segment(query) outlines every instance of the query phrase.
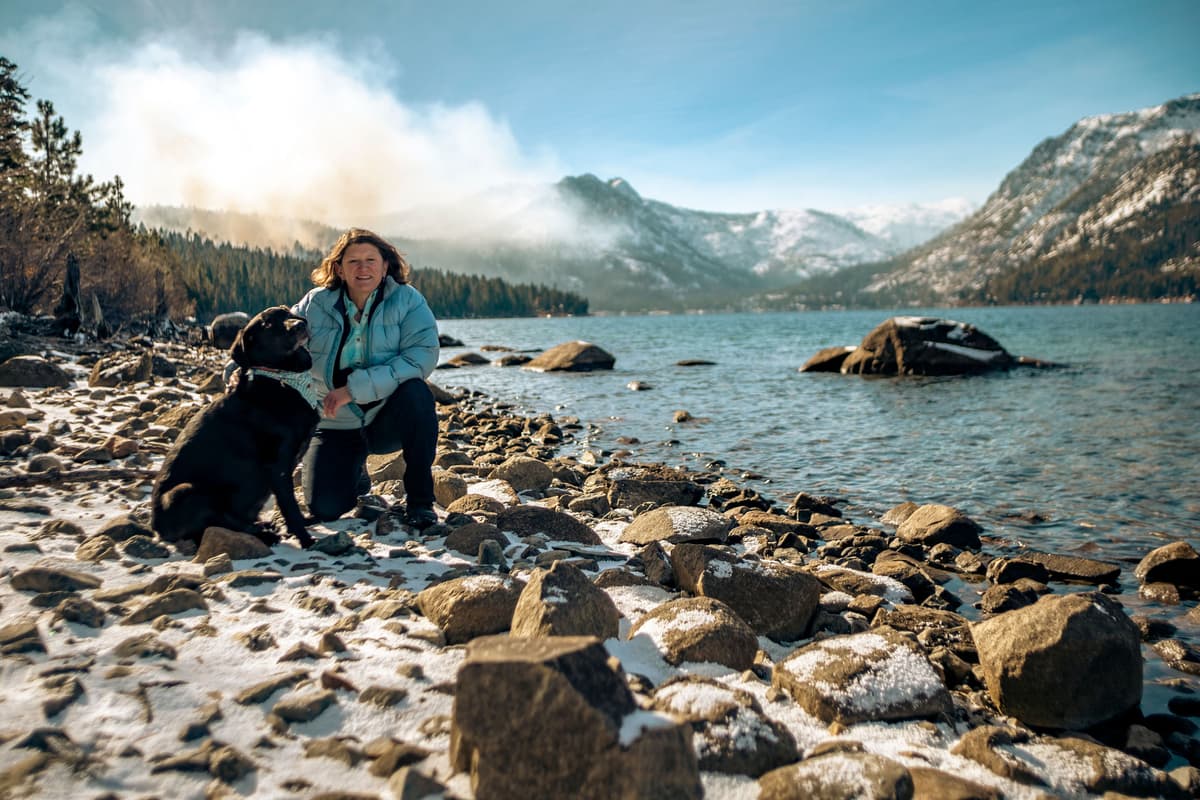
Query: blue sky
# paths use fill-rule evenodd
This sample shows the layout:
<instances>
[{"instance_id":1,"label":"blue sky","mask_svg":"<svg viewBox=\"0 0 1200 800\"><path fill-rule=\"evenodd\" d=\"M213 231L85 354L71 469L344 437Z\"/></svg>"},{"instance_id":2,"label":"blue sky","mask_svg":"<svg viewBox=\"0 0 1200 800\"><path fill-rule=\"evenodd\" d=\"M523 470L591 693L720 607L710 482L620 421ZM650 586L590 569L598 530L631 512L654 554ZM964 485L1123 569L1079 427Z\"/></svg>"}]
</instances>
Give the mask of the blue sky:
<instances>
[{"instance_id":1,"label":"blue sky","mask_svg":"<svg viewBox=\"0 0 1200 800\"><path fill-rule=\"evenodd\" d=\"M493 182L540 181L583 172L624 177L645 196L694 208L729 211L811 207L826 210L961 197L979 204L1040 140L1060 133L1083 116L1132 110L1200 90L1200 2L1193 0L1050 2L707 2L352 2L98 0L61 4L44 0L5 0L0 7L0 53L17 62L36 97L49 97L83 135L90 171L125 176L134 200L292 207L290 194L327 195L316 215L337 204L328 182L340 180L347 190L382 172L399 176L390 188L354 190L367 208L453 200ZM162 123L187 137L146 139L133 130ZM381 149L375 172L349 168L375 145ZM141 96L151 91L174 96L174 105ZM282 149L287 159L261 167Z\"/></svg>"}]
</instances>

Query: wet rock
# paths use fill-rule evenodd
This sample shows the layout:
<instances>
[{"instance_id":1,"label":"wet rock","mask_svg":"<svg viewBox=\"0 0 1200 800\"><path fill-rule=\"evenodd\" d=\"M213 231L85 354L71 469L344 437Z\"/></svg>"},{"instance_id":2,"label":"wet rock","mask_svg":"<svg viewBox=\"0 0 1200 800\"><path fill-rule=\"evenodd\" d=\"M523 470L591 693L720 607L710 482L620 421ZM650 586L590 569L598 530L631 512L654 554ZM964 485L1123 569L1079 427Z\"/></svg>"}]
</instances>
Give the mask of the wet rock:
<instances>
[{"instance_id":1,"label":"wet rock","mask_svg":"<svg viewBox=\"0 0 1200 800\"><path fill-rule=\"evenodd\" d=\"M1047 728L1082 729L1117 716L1140 703L1142 690L1142 667L1139 632L1120 605L1101 593L1091 593L1044 597L1032 606L1007 612L970 626L987 690L998 708L1026 723Z\"/></svg>"},{"instance_id":2,"label":"wet rock","mask_svg":"<svg viewBox=\"0 0 1200 800\"><path fill-rule=\"evenodd\" d=\"M1186 541L1176 541L1153 550L1143 558L1136 568L1134 574L1142 584L1161 582L1168 583L1178 587L1200 591L1200 554Z\"/></svg>"},{"instance_id":3,"label":"wet rock","mask_svg":"<svg viewBox=\"0 0 1200 800\"><path fill-rule=\"evenodd\" d=\"M595 585L578 568L559 560L547 570L535 570L518 598L512 617L512 637L564 636L594 636L601 639L615 638L618 634L620 614L609 595Z\"/></svg>"},{"instance_id":4,"label":"wet rock","mask_svg":"<svg viewBox=\"0 0 1200 800\"><path fill-rule=\"evenodd\" d=\"M693 740L700 770L746 775L757 777L768 771L799 760L799 754L794 738L785 727L767 717L753 695L743 690L732 688L714 680L698 677L685 677L664 683L653 694L651 708L687 722L693 729Z\"/></svg>"},{"instance_id":5,"label":"wet rock","mask_svg":"<svg viewBox=\"0 0 1200 800\"><path fill-rule=\"evenodd\" d=\"M931 504L918 507L897 527L897 536L903 541L928 547L941 543L946 543L959 548L977 550L982 546L979 538L980 526L960 511L945 505Z\"/></svg>"},{"instance_id":6,"label":"wet rock","mask_svg":"<svg viewBox=\"0 0 1200 800\"><path fill-rule=\"evenodd\" d=\"M499 529L521 537L544 533L552 540L572 542L588 545L601 545L602 541L591 528L568 514L532 505L520 505L506 508L498 514L495 523Z\"/></svg>"},{"instance_id":7,"label":"wet rock","mask_svg":"<svg viewBox=\"0 0 1200 800\"><path fill-rule=\"evenodd\" d=\"M1005 584L1014 583L1021 579L1030 580L1043 584L1049 580L1050 573L1043 564L1037 561L1018 556L1013 558L1001 557L993 559L988 565L986 571L987 579L994 584Z\"/></svg>"},{"instance_id":8,"label":"wet rock","mask_svg":"<svg viewBox=\"0 0 1200 800\"><path fill-rule=\"evenodd\" d=\"M620 538L621 542L643 545L653 542L724 542L734 522L728 517L713 511L692 506L673 505L654 509L639 516L623 531Z\"/></svg>"},{"instance_id":9,"label":"wet rock","mask_svg":"<svg viewBox=\"0 0 1200 800\"><path fill-rule=\"evenodd\" d=\"M598 640L590 637L548 637L525 639L497 636L472 641L457 677L449 758L455 770L470 770L475 796L499 798L562 797L582 798L643 797L699 798L702 792L689 728L660 715L637 711L623 676L609 665L608 655Z\"/></svg>"},{"instance_id":10,"label":"wet rock","mask_svg":"<svg viewBox=\"0 0 1200 800\"><path fill-rule=\"evenodd\" d=\"M850 797L874 800L908 800L914 796L912 779L907 769L899 763L885 757L864 752L834 751L771 771L759 778L759 800L843 800Z\"/></svg>"},{"instance_id":11,"label":"wet rock","mask_svg":"<svg viewBox=\"0 0 1200 800\"><path fill-rule=\"evenodd\" d=\"M1194 675L1200 675L1200 652L1187 643L1176 639L1167 639L1154 643L1153 648L1169 667L1182 672Z\"/></svg>"},{"instance_id":12,"label":"wet rock","mask_svg":"<svg viewBox=\"0 0 1200 800\"><path fill-rule=\"evenodd\" d=\"M1014 582L989 587L981 597L980 606L985 615L995 615L1033 605L1039 598L1050 591L1045 584L1026 578L1021 578Z\"/></svg>"},{"instance_id":13,"label":"wet rock","mask_svg":"<svg viewBox=\"0 0 1200 800\"><path fill-rule=\"evenodd\" d=\"M801 569L777 562L741 560L716 548L690 543L676 545L671 555L671 563L679 586L692 594L713 598L726 604L759 635L782 641L794 641L804 637L817 607L820 591L820 581Z\"/></svg>"},{"instance_id":14,"label":"wet rock","mask_svg":"<svg viewBox=\"0 0 1200 800\"><path fill-rule=\"evenodd\" d=\"M629 638L644 634L652 640L667 662L676 665L686 662L714 662L739 670L749 669L758 650L757 637L747 624L730 608L719 601L704 597L677 599L664 603L640 618L630 627Z\"/></svg>"},{"instance_id":15,"label":"wet rock","mask_svg":"<svg viewBox=\"0 0 1200 800\"><path fill-rule=\"evenodd\" d=\"M839 373L846 358L857 348L851 344L847 346L834 346L823 348L814 355L799 368L799 372L830 372Z\"/></svg>"},{"instance_id":16,"label":"wet rock","mask_svg":"<svg viewBox=\"0 0 1200 800\"><path fill-rule=\"evenodd\" d=\"M841 367L842 374L883 375L920 375L924 376L972 374L1013 367L1017 362L997 341L968 323L930 317L897 316L886 320L866 335L855 350L846 357Z\"/></svg>"},{"instance_id":17,"label":"wet rock","mask_svg":"<svg viewBox=\"0 0 1200 800\"><path fill-rule=\"evenodd\" d=\"M556 371L578 371L611 370L615 363L615 357L592 343L581 341L565 342L551 348L533 358L523 368L541 372Z\"/></svg>"},{"instance_id":18,"label":"wet rock","mask_svg":"<svg viewBox=\"0 0 1200 800\"><path fill-rule=\"evenodd\" d=\"M778 664L773 671L772 686L788 693L798 705L823 721L849 725L865 721L912 719L939 715L951 710L950 696L940 677L919 645L894 629L879 627L864 633L829 638L799 648Z\"/></svg>"},{"instance_id":19,"label":"wet rock","mask_svg":"<svg viewBox=\"0 0 1200 800\"><path fill-rule=\"evenodd\" d=\"M1045 567L1049 573L1048 580L1088 583L1099 585L1116 583L1121 571L1120 566L1112 563L1080 557L1027 551L1022 557L1027 560L1034 561Z\"/></svg>"},{"instance_id":20,"label":"wet rock","mask_svg":"<svg viewBox=\"0 0 1200 800\"><path fill-rule=\"evenodd\" d=\"M466 642L476 637L508 630L520 595L521 587L510 578L486 575L456 578L430 587L417 594L417 603L422 613L444 633L447 643L452 644Z\"/></svg>"}]
</instances>

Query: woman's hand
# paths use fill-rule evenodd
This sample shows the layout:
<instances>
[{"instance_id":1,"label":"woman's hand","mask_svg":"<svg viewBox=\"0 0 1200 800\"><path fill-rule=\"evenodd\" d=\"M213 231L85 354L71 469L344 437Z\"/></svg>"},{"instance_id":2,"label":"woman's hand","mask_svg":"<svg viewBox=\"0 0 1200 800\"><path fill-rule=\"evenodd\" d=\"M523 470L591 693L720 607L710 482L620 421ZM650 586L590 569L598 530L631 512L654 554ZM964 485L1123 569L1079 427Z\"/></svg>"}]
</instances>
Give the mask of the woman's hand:
<instances>
[{"instance_id":1,"label":"woman's hand","mask_svg":"<svg viewBox=\"0 0 1200 800\"><path fill-rule=\"evenodd\" d=\"M335 416L339 408L351 402L352 398L347 387L343 386L333 390L326 395L323 401L323 412L325 417L331 418Z\"/></svg>"}]
</instances>

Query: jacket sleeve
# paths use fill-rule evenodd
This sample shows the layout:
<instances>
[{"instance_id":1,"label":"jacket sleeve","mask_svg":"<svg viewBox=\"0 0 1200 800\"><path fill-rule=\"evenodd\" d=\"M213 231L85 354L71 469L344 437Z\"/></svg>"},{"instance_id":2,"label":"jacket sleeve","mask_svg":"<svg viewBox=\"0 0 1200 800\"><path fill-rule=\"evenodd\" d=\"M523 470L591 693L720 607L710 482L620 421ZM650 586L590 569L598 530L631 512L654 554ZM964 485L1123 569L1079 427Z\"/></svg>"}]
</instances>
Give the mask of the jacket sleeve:
<instances>
[{"instance_id":1,"label":"jacket sleeve","mask_svg":"<svg viewBox=\"0 0 1200 800\"><path fill-rule=\"evenodd\" d=\"M392 394L401 383L413 379L426 379L436 367L440 352L436 319L424 298L413 288L410 304L400 324L400 338L398 352L383 363L351 372L346 383L355 403L361 403L384 399Z\"/></svg>"}]
</instances>

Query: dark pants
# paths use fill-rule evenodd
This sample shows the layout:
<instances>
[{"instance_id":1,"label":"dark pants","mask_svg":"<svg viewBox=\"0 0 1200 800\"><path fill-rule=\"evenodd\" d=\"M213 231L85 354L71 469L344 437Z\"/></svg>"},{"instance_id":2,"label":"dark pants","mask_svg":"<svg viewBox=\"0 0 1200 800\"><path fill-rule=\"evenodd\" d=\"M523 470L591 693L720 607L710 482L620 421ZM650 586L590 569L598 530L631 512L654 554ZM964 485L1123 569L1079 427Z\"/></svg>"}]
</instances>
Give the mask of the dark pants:
<instances>
[{"instance_id":1,"label":"dark pants","mask_svg":"<svg viewBox=\"0 0 1200 800\"><path fill-rule=\"evenodd\" d=\"M423 380L413 379L403 383L388 398L373 421L362 429L317 429L303 460L302 484L305 499L311 515L324 521L336 519L354 508L359 495L370 493L370 482L366 469L367 454L383 454L402 450L406 466L403 480L409 507L431 507L434 502L432 468L438 437L436 410L432 394Z\"/></svg>"}]
</instances>

